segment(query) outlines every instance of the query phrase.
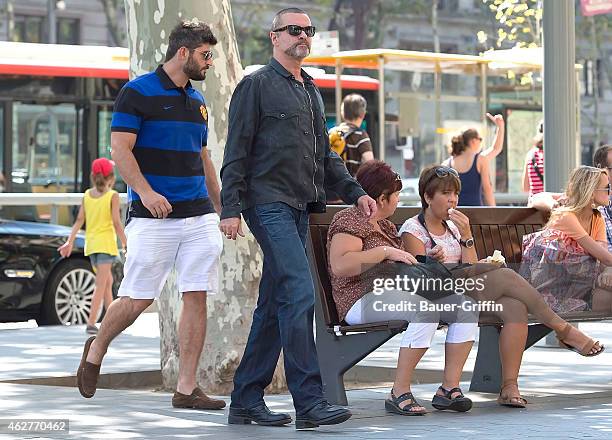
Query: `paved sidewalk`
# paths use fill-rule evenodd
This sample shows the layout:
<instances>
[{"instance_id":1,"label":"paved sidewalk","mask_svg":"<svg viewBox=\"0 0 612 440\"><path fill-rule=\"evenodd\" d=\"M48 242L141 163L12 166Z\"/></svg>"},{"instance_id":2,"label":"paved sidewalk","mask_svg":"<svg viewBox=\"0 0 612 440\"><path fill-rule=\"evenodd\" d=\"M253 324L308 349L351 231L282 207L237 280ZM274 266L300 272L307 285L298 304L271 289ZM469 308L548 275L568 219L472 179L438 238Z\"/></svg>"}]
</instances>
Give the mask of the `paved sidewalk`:
<instances>
[{"instance_id":1,"label":"paved sidewalk","mask_svg":"<svg viewBox=\"0 0 612 440\"><path fill-rule=\"evenodd\" d=\"M203 412L175 409L170 406L171 395L167 393L139 391L99 390L94 398L86 400L80 397L75 388L8 384L0 384L0 412L3 419L20 418L69 419L71 435L46 436L21 434L20 438L128 439L205 438L252 440L322 438L327 440L354 439L476 439L609 439L612 435L612 392L575 396L536 397L525 411L499 407L487 397L473 396L477 401L474 409L467 414L434 412L422 417L404 417L384 413L383 402L386 390L381 388L350 391L348 395L354 417L342 425L319 428L311 432L296 431L293 424L285 427L275 428L250 425L246 426L226 425L228 410ZM293 412L290 399L286 394L266 397L270 409ZM430 410L431 386L417 385L413 390L416 396Z\"/></svg>"},{"instance_id":2,"label":"paved sidewalk","mask_svg":"<svg viewBox=\"0 0 612 440\"><path fill-rule=\"evenodd\" d=\"M85 326L47 326L30 328L8 329L0 329L0 346L2 350L0 366L0 382L13 381L31 382L35 383L64 385L68 382L73 383L85 340L90 336L85 333ZM109 349L102 370L102 374L113 375L116 386L145 386L160 382L160 346L158 317L157 313L145 313L140 316L134 324L117 337ZM130 373L139 373L130 378L125 375ZM121 372L123 376L115 376Z\"/></svg>"},{"instance_id":3,"label":"paved sidewalk","mask_svg":"<svg viewBox=\"0 0 612 440\"><path fill-rule=\"evenodd\" d=\"M38 384L67 384L50 378L73 378L82 352L82 346L87 337L82 326L52 326L11 330L0 329L0 345L2 352L0 367L0 382L20 380ZM537 345L525 352L520 379L522 386L534 390L554 388L559 391L566 386L568 392L612 391L612 322L580 323L581 329L602 341L607 347L606 351L595 358L585 358L567 350ZM113 341L105 358L102 374L115 375L119 373L132 374L133 377L107 384L113 387L124 386L132 388L159 384L159 376L152 373L160 371L159 352L159 330L157 313L147 313L140 316L136 322ZM386 382L393 379L401 336L399 334L360 362L359 378L377 377L376 381ZM416 381L436 382L442 371L445 333L438 330L433 344L419 364ZM473 370L477 347L473 347L464 370L466 379ZM540 386L538 381L542 377L546 385ZM375 372L369 367L377 367ZM351 370L346 376L351 377Z\"/></svg>"},{"instance_id":4,"label":"paved sidewalk","mask_svg":"<svg viewBox=\"0 0 612 440\"><path fill-rule=\"evenodd\" d=\"M109 351L102 369L108 388L141 386L141 390L99 389L93 400L82 399L74 387L41 386L36 383L71 385L86 336L83 327L57 327L23 328L16 330L0 329L1 360L0 365L0 418L62 418L71 420L71 438L94 439L206 438L215 436L224 439L290 439L323 435L325 439L472 438L511 438L524 437L540 439L583 438L612 438L612 323L581 324L582 329L601 340L609 349L596 358L585 358L560 348L534 347L525 353L520 381L522 392L531 403L525 411L498 407L492 394L469 393L476 407L468 414L434 412L424 417L403 417L384 413L383 402L387 387L348 391L349 404L355 415L350 421L340 426L319 428L316 434L295 431L294 427L272 428L225 425L228 412L199 412L173 409L170 404L171 394L153 391L152 383L159 380L159 333L156 312L141 316L134 325L116 339ZM441 376L444 332L437 332L434 345L418 367L429 372L430 382L413 386L414 395L431 410L429 402ZM360 363L361 375L367 376L373 366L393 377L400 339L396 337ZM270 408L292 412L290 395L267 396ZM0 433L0 438L51 438L36 434L11 437ZM474 349L466 367L468 377L476 353ZM157 372L158 376L142 378L148 372ZM470 383L466 382L461 385L467 391Z\"/></svg>"},{"instance_id":5,"label":"paved sidewalk","mask_svg":"<svg viewBox=\"0 0 612 440\"><path fill-rule=\"evenodd\" d=\"M584 393L600 391L612 391L612 321L584 323L579 324L580 329L603 343L606 347L606 351L596 357L591 358L583 357L574 352L556 347L545 346L544 341L540 341L536 346L532 347L524 353L519 380L522 389L537 392L541 390L550 390L557 393ZM358 364L362 367L379 367L387 369L390 378L396 365L401 335L397 335ZM437 331L433 345L426 353L418 365L418 370L433 372L440 371L440 376L444 365L444 345L445 331ZM473 369L477 351L477 345L471 351L463 372L469 376ZM432 374L426 375L429 379Z\"/></svg>"}]
</instances>

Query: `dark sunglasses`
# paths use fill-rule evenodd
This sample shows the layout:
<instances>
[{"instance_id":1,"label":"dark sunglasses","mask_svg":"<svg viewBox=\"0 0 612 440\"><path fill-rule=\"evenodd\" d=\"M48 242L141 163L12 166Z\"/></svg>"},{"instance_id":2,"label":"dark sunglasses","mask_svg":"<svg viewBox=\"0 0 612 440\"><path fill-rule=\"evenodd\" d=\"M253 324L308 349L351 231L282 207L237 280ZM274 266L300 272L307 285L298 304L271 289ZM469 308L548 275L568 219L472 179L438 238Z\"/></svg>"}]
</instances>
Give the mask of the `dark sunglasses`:
<instances>
[{"instance_id":1,"label":"dark sunglasses","mask_svg":"<svg viewBox=\"0 0 612 440\"><path fill-rule=\"evenodd\" d=\"M446 177L450 174L455 175L453 176L459 177L458 173L455 169L448 167L444 166L440 166L435 169L435 173L437 177L442 178Z\"/></svg>"},{"instance_id":2,"label":"dark sunglasses","mask_svg":"<svg viewBox=\"0 0 612 440\"><path fill-rule=\"evenodd\" d=\"M275 32L281 32L287 30L289 34L293 36L297 36L301 35L302 31L309 37L313 37L315 34L315 26L308 26L304 27L297 25L287 25L272 31Z\"/></svg>"},{"instance_id":3,"label":"dark sunglasses","mask_svg":"<svg viewBox=\"0 0 612 440\"><path fill-rule=\"evenodd\" d=\"M210 50L204 51L200 51L196 49L190 49L190 51L197 52L201 54L203 59L206 61L211 60L213 57L213 52Z\"/></svg>"}]
</instances>

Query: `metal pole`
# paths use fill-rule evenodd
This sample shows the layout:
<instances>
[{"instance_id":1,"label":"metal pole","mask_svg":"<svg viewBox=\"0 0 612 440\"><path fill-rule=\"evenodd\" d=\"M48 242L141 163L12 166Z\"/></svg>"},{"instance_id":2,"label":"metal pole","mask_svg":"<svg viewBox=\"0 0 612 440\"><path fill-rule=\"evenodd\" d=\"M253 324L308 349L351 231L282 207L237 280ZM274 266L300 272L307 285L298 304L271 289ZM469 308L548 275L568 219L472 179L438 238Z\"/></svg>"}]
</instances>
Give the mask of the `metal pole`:
<instances>
[{"instance_id":1,"label":"metal pole","mask_svg":"<svg viewBox=\"0 0 612 440\"><path fill-rule=\"evenodd\" d=\"M57 42L56 25L57 27L56 10L56 6L57 0L48 0L47 9L48 33L48 43L52 44L56 44Z\"/></svg>"},{"instance_id":2,"label":"metal pole","mask_svg":"<svg viewBox=\"0 0 612 440\"><path fill-rule=\"evenodd\" d=\"M486 63L482 63L480 66L480 89L481 94L480 98L481 112L481 117L483 126L486 126L487 120L486 114L487 110L487 83L488 67Z\"/></svg>"},{"instance_id":3,"label":"metal pole","mask_svg":"<svg viewBox=\"0 0 612 440\"><path fill-rule=\"evenodd\" d=\"M575 141L576 161L577 165L582 163L581 158L581 102L580 89L579 85L581 80L580 76L582 72L574 69L575 76L576 94L575 92L576 100L575 114L576 118L576 136ZM592 165L590 160L588 165Z\"/></svg>"},{"instance_id":4,"label":"metal pole","mask_svg":"<svg viewBox=\"0 0 612 440\"><path fill-rule=\"evenodd\" d=\"M335 105L336 121L335 125L338 126L341 121L341 113L342 91L341 75L342 73L342 61L339 59L337 59L335 69L336 76L335 99Z\"/></svg>"},{"instance_id":5,"label":"metal pole","mask_svg":"<svg viewBox=\"0 0 612 440\"><path fill-rule=\"evenodd\" d=\"M576 135L576 94L575 71L575 16L573 0L544 0L543 8L544 64L543 99L544 119L544 146L545 150L544 163L544 181L545 191L561 192L566 184L571 170L577 166Z\"/></svg>"},{"instance_id":6,"label":"metal pole","mask_svg":"<svg viewBox=\"0 0 612 440\"><path fill-rule=\"evenodd\" d=\"M480 63L480 93L481 121L482 126L483 130L486 130L488 136L487 123L488 119L486 115L488 109L487 106L487 85L488 65L485 63ZM490 164L490 175L494 191L496 191L496 160L492 160ZM487 136L487 140L491 137Z\"/></svg>"},{"instance_id":7,"label":"metal pole","mask_svg":"<svg viewBox=\"0 0 612 440\"><path fill-rule=\"evenodd\" d=\"M385 61L383 56L380 56L379 59L378 69L379 87L378 102L379 122L379 155L378 159L384 162L385 158L385 99L384 76L384 65Z\"/></svg>"},{"instance_id":8,"label":"metal pole","mask_svg":"<svg viewBox=\"0 0 612 440\"><path fill-rule=\"evenodd\" d=\"M441 95L441 88L442 76L440 67L438 63L436 63L434 77L435 110L435 149L435 162L439 164L442 162L443 151L442 138L443 140L442 132L442 128L441 101L440 103Z\"/></svg>"}]
</instances>

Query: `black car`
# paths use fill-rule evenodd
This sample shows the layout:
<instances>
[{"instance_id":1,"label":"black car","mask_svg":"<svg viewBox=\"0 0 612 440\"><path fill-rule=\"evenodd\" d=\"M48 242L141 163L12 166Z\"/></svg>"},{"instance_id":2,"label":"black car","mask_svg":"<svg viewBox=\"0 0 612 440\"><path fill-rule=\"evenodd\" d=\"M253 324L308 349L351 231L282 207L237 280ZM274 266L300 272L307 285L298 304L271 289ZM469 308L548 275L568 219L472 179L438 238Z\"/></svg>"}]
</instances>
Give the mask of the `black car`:
<instances>
[{"instance_id":1,"label":"black car","mask_svg":"<svg viewBox=\"0 0 612 440\"><path fill-rule=\"evenodd\" d=\"M70 227L41 223L6 220L0 219L0 322L8 322L35 319L39 325L52 324L85 324L87 319L95 285L95 276L88 258L84 256L84 236L79 234L75 242L72 254L69 258L62 258L57 249L66 240L70 233ZM113 290L115 295L122 276L122 265L118 263L113 266L114 285Z\"/></svg>"}]
</instances>

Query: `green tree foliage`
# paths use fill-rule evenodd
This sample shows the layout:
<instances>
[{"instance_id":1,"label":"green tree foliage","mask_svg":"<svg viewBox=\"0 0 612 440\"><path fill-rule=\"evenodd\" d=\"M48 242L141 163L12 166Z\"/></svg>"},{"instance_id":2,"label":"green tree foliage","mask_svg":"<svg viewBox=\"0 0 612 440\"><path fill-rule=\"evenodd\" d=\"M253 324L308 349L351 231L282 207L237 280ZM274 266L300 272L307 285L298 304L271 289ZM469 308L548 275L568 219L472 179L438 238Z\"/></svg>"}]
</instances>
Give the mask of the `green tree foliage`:
<instances>
[{"instance_id":1,"label":"green tree foliage","mask_svg":"<svg viewBox=\"0 0 612 440\"><path fill-rule=\"evenodd\" d=\"M497 31L495 38L495 47L500 48L505 46L524 47L537 47L541 46L541 27L542 15L541 0L482 0L483 3L488 6L491 12L495 14L495 18L499 25ZM477 34L479 42L488 48L488 36L484 31L480 30Z\"/></svg>"}]
</instances>

